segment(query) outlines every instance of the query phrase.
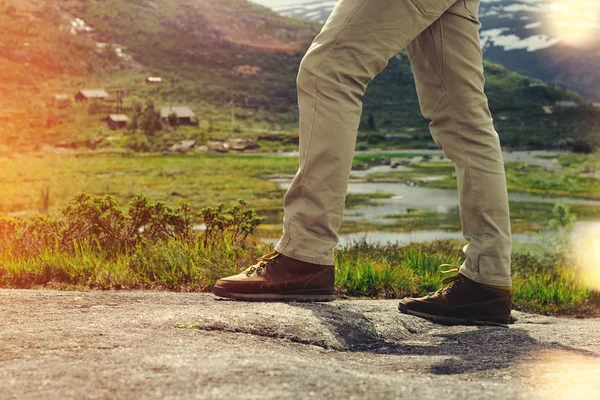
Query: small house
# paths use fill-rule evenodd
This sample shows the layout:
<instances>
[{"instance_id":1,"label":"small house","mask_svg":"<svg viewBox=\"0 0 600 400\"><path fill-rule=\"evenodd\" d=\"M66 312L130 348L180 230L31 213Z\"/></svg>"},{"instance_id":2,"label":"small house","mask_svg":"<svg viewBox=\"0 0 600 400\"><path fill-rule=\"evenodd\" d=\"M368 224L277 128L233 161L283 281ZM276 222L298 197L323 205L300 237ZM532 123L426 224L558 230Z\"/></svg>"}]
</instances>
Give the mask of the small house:
<instances>
[{"instance_id":1,"label":"small house","mask_svg":"<svg viewBox=\"0 0 600 400\"><path fill-rule=\"evenodd\" d=\"M75 96L76 102L81 102L89 100L106 100L110 97L108 93L103 89L81 89Z\"/></svg>"},{"instance_id":2,"label":"small house","mask_svg":"<svg viewBox=\"0 0 600 400\"><path fill-rule=\"evenodd\" d=\"M124 128L127 124L129 120L129 119L126 115L122 114L111 114L106 118L106 122L108 126L111 130L116 130Z\"/></svg>"},{"instance_id":3,"label":"small house","mask_svg":"<svg viewBox=\"0 0 600 400\"><path fill-rule=\"evenodd\" d=\"M62 108L66 107L71 104L70 98L69 95L65 94L55 94L51 99L51 105L55 107Z\"/></svg>"},{"instance_id":4,"label":"small house","mask_svg":"<svg viewBox=\"0 0 600 400\"><path fill-rule=\"evenodd\" d=\"M175 114L177 118L177 124L185 126L198 126L198 122L195 114L189 107L183 106L178 107L161 107L160 112L161 119L167 123L170 115Z\"/></svg>"},{"instance_id":5,"label":"small house","mask_svg":"<svg viewBox=\"0 0 600 400\"><path fill-rule=\"evenodd\" d=\"M578 106L576 102L574 101L556 101L555 106L561 108L574 108Z\"/></svg>"},{"instance_id":6,"label":"small house","mask_svg":"<svg viewBox=\"0 0 600 400\"><path fill-rule=\"evenodd\" d=\"M162 82L162 78L160 77L148 77L145 82L147 83L145 84L161 84Z\"/></svg>"}]
</instances>

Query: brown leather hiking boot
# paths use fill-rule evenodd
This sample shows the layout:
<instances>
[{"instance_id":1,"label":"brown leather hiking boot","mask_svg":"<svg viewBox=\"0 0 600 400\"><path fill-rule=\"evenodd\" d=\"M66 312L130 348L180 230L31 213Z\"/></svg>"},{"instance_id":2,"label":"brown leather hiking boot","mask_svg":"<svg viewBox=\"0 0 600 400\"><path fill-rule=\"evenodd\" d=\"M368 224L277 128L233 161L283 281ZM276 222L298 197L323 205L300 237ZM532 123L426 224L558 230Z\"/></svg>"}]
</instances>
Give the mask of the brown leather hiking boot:
<instances>
[{"instance_id":1,"label":"brown leather hiking boot","mask_svg":"<svg viewBox=\"0 0 600 400\"><path fill-rule=\"evenodd\" d=\"M442 283L452 283L452 285L427 296L419 298L405 298L400 301L399 308L400 312L424 318L438 323L454 325L494 325L507 327L511 320L511 293L507 291L490 288L469 279L460 274L444 279ZM457 272L457 269L445 272Z\"/></svg>"},{"instance_id":2,"label":"brown leather hiking boot","mask_svg":"<svg viewBox=\"0 0 600 400\"><path fill-rule=\"evenodd\" d=\"M218 280L214 286L213 293L218 296L240 300L260 301L277 300L318 301L330 301L335 299L334 276L334 265L320 265L304 262L287 257L276 251L272 251L259 259L258 263L249 267L239 274Z\"/></svg>"}]
</instances>

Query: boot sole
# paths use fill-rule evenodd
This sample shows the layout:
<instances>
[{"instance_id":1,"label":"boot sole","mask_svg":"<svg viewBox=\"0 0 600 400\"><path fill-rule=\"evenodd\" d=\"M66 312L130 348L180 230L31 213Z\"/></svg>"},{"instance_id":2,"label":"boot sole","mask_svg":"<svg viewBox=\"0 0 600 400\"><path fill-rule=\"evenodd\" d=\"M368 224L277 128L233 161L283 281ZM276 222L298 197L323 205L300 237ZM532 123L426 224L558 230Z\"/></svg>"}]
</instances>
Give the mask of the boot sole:
<instances>
[{"instance_id":1,"label":"boot sole","mask_svg":"<svg viewBox=\"0 0 600 400\"><path fill-rule=\"evenodd\" d=\"M326 290L304 291L299 292L279 293L251 294L231 293L222 287L216 286L213 288L213 292L217 297L230 298L235 300L248 301L290 301L313 302L325 302L332 301L336 299L335 291Z\"/></svg>"},{"instance_id":2,"label":"boot sole","mask_svg":"<svg viewBox=\"0 0 600 400\"><path fill-rule=\"evenodd\" d=\"M399 310L402 313L419 317L437 323L447 325L467 325L490 326L497 326L509 328L510 318L477 316L472 318L463 318L443 316L409 310L404 304L400 303Z\"/></svg>"}]
</instances>

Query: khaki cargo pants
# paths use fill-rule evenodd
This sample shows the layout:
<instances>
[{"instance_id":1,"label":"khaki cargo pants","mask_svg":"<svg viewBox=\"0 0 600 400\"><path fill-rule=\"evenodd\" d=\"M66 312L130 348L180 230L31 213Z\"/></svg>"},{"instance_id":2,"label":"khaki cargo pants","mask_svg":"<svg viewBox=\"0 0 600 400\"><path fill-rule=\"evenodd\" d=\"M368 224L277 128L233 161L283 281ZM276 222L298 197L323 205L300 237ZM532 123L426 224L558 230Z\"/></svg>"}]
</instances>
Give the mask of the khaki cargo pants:
<instances>
[{"instance_id":1,"label":"khaki cargo pants","mask_svg":"<svg viewBox=\"0 0 600 400\"><path fill-rule=\"evenodd\" d=\"M484 80L479 35L478 0L339 0L330 16L312 43L301 63L297 79L299 109L300 167L285 197L283 235L275 249L286 256L308 262L327 265L333 264L333 251L337 244L362 107L361 97L369 84L386 66L390 58L406 47L413 70L422 114L431 121L430 130L434 140L443 150L445 156L455 163L458 184L460 216L464 236L468 242L464 249L466 259L460 269L460 273L477 282L505 286L511 285L510 272L511 239L507 192L504 167L498 135L495 130L484 91Z\"/></svg>"}]
</instances>

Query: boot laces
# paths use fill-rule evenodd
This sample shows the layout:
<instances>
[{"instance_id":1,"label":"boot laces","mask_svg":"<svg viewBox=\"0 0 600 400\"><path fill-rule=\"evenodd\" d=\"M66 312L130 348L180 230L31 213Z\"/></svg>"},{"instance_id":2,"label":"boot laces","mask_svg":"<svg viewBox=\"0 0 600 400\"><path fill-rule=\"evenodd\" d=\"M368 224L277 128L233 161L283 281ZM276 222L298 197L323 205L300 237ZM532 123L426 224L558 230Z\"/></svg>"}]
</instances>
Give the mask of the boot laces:
<instances>
[{"instance_id":1,"label":"boot laces","mask_svg":"<svg viewBox=\"0 0 600 400\"><path fill-rule=\"evenodd\" d=\"M257 275L260 276L264 270L274 264L279 263L280 258L279 257L280 253L274 250L259 258L257 263L243 270L247 277L250 277L255 271Z\"/></svg>"},{"instance_id":2,"label":"boot laces","mask_svg":"<svg viewBox=\"0 0 600 400\"><path fill-rule=\"evenodd\" d=\"M444 274L455 273L455 275L447 277L442 279L441 283L444 285L449 285L435 292L430 296L437 296L441 294L449 294L452 290L460 285L463 281L463 275L458 272L460 267L452 264L443 264L439 266L439 273Z\"/></svg>"}]
</instances>

